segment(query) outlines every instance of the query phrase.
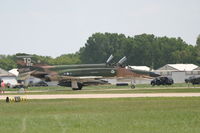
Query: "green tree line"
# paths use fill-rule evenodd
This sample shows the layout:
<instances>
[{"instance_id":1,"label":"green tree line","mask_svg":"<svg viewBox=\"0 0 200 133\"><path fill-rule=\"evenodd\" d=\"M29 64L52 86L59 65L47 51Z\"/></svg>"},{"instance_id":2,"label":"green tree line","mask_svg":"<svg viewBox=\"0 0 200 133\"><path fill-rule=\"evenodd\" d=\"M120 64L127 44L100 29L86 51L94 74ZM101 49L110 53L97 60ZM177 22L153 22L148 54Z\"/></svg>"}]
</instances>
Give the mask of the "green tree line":
<instances>
[{"instance_id":1,"label":"green tree line","mask_svg":"<svg viewBox=\"0 0 200 133\"><path fill-rule=\"evenodd\" d=\"M41 63L52 65L61 65L76 64L85 63L83 64L92 63L102 63L106 61L106 60L111 54L115 56L114 61L116 62L124 56L128 58L127 62L128 65L139 65L137 66L143 65L151 67L154 69L156 69L166 64L183 63L192 63L200 66L200 35L198 36L196 41L196 45L190 45L185 42L180 38L170 38L165 36L163 37L157 37L152 34L145 34L137 35L133 37L122 35L124 34L108 33L96 33L89 37L84 47L80 48L78 52L70 54L64 54L58 57L54 58L48 56L32 55L36 58L41 61ZM16 56L21 54L14 55L0 55L0 68L4 69L9 70L16 67Z\"/></svg>"},{"instance_id":2,"label":"green tree line","mask_svg":"<svg viewBox=\"0 0 200 133\"><path fill-rule=\"evenodd\" d=\"M116 58L118 60L124 56L128 57L127 63L130 65L143 65L147 66L152 67L156 69L166 64L181 63L191 63L195 64L200 65L200 35L197 39L197 44L194 46L190 45L183 41L180 37L178 38L161 37L157 37L151 34L145 34L137 35L133 37L127 37L123 34L99 33L95 33L88 39L84 47L81 48L79 52L80 54L80 60L85 63L96 63L105 62L106 58L108 58L110 54L113 54Z\"/></svg>"}]
</instances>

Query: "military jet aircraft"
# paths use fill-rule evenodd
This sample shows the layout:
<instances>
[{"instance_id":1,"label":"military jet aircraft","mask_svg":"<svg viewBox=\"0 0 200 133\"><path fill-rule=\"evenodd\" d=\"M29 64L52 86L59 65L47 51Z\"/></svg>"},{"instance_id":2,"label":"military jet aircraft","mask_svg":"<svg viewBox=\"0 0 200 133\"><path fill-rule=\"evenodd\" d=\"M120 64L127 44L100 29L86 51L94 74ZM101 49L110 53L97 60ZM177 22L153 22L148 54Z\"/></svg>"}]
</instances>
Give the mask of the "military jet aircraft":
<instances>
[{"instance_id":1,"label":"military jet aircraft","mask_svg":"<svg viewBox=\"0 0 200 133\"><path fill-rule=\"evenodd\" d=\"M105 78L137 78L135 77L144 78L155 77L159 76L159 75L152 72L139 70L128 68L127 68L123 65L127 58L123 57L118 63L112 64L111 62L113 58L113 55L110 56L105 63L99 64L88 64L66 65L60 65L52 66L45 64L40 63L40 61L37 61L33 56L29 55L24 55L22 56L17 56L17 60L19 75L19 79L24 80L26 79L30 76L36 77L46 81L58 81L59 83L58 85L70 87L74 90L81 90L83 86L90 82L90 83Z\"/></svg>"}]
</instances>

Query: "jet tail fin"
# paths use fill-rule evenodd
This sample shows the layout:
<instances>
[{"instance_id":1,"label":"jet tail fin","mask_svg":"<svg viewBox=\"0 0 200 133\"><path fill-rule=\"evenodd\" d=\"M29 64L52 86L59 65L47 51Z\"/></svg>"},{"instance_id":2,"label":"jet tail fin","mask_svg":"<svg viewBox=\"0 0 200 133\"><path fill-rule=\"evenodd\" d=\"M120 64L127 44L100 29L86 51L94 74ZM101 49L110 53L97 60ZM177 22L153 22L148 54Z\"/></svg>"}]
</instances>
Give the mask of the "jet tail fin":
<instances>
[{"instance_id":1,"label":"jet tail fin","mask_svg":"<svg viewBox=\"0 0 200 133\"><path fill-rule=\"evenodd\" d=\"M46 64L42 64L41 61L38 60L37 57L33 56L34 55L24 54L18 54L17 56L16 54L16 59L17 67L20 68L25 68L36 67L43 66Z\"/></svg>"},{"instance_id":2,"label":"jet tail fin","mask_svg":"<svg viewBox=\"0 0 200 133\"><path fill-rule=\"evenodd\" d=\"M27 67L31 67L35 64L32 62L32 56L28 55L24 55L26 56L17 56L17 62L18 68Z\"/></svg>"},{"instance_id":3,"label":"jet tail fin","mask_svg":"<svg viewBox=\"0 0 200 133\"><path fill-rule=\"evenodd\" d=\"M118 61L117 65L122 67L126 60L127 60L126 56L123 57L123 58Z\"/></svg>"},{"instance_id":4,"label":"jet tail fin","mask_svg":"<svg viewBox=\"0 0 200 133\"><path fill-rule=\"evenodd\" d=\"M18 55L16 56L16 60L17 66L19 73L25 73L33 71L37 69L38 68L40 67L38 66L42 66L38 60L37 62L35 57L31 55L26 54L24 55Z\"/></svg>"},{"instance_id":5,"label":"jet tail fin","mask_svg":"<svg viewBox=\"0 0 200 133\"><path fill-rule=\"evenodd\" d=\"M111 54L109 58L107 59L106 64L110 64L112 59L115 57Z\"/></svg>"}]
</instances>

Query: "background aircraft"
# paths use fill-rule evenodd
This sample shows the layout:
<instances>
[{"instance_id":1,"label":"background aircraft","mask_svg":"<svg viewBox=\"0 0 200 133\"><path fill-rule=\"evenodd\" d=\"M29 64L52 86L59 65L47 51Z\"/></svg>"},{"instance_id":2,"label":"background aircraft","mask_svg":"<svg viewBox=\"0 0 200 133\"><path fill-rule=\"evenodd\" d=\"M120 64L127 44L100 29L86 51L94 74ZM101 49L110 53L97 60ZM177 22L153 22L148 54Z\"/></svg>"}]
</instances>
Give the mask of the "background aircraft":
<instances>
[{"instance_id":1,"label":"background aircraft","mask_svg":"<svg viewBox=\"0 0 200 133\"><path fill-rule=\"evenodd\" d=\"M112 63L111 62L113 58L112 54L109 58L108 58L106 62L101 64L89 64L67 65L60 65L52 66L45 64L40 63L37 59L30 55L26 55L22 56L17 56L17 60L19 75L19 79L24 80L31 76L39 78L46 81L58 81L59 83L58 85L70 87L74 90L81 90L84 85L87 85L87 83L95 83L95 81L99 81L100 79L107 78L137 78L146 78L155 77L159 76L159 75L152 72L146 71L137 70L125 67L124 62L126 61L126 57L123 57L119 62L114 64Z\"/></svg>"}]
</instances>

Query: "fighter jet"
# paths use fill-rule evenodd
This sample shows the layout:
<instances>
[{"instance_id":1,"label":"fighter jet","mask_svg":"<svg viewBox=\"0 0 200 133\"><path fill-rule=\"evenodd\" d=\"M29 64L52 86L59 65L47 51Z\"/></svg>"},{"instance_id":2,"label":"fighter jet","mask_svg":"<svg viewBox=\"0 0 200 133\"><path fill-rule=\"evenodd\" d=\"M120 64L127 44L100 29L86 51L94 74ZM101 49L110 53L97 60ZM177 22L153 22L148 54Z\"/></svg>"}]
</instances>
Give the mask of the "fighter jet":
<instances>
[{"instance_id":1,"label":"fighter jet","mask_svg":"<svg viewBox=\"0 0 200 133\"><path fill-rule=\"evenodd\" d=\"M125 67L124 63L127 59L128 58L124 57L116 63L111 63L112 59L113 59L113 55L110 56L105 63L99 64L88 64L66 65L60 65L52 66L47 64L43 64L38 60L32 56L30 55L25 55L21 56L17 56L17 62L19 74L19 79L24 80L31 76L42 79L42 80L47 81L58 81L59 83L58 85L69 87L70 87L74 90L81 90L83 86L87 85L87 83L96 83L93 81L97 81L100 80L104 78L135 78L137 77L144 78L156 77L160 75L158 75L152 72L146 71L137 70Z\"/></svg>"}]
</instances>

